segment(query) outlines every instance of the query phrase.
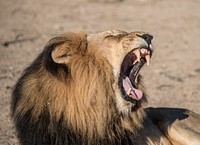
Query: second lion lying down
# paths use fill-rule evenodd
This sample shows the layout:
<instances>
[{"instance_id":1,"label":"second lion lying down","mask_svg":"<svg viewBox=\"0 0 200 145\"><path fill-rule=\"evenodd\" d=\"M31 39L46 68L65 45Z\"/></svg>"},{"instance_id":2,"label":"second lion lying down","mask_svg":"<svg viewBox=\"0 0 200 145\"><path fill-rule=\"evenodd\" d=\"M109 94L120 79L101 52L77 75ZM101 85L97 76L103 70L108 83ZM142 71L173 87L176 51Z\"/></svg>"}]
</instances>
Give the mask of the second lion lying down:
<instances>
[{"instance_id":1,"label":"second lion lying down","mask_svg":"<svg viewBox=\"0 0 200 145\"><path fill-rule=\"evenodd\" d=\"M149 64L153 51L151 40L154 38L150 34L143 32L133 32L129 33L122 31L114 30L95 34L75 33L70 32L54 38L49 41L42 52L28 68L24 72L18 81L13 92L11 109L21 145L55 145L78 144L86 145L99 144L158 144L180 144L179 140L168 132L168 127L173 123L169 114L174 111L168 110L170 113L162 113L161 109L156 109L157 111L151 108L144 110L143 105L147 101L139 72L142 67L145 63ZM200 120L200 117L191 112L192 120ZM175 127L181 128L178 122ZM195 132L200 130L197 126ZM191 131L186 130L186 133L191 133ZM174 115L180 115L180 112ZM166 123L169 124L166 129ZM188 122L183 125L187 126Z\"/></svg>"}]
</instances>

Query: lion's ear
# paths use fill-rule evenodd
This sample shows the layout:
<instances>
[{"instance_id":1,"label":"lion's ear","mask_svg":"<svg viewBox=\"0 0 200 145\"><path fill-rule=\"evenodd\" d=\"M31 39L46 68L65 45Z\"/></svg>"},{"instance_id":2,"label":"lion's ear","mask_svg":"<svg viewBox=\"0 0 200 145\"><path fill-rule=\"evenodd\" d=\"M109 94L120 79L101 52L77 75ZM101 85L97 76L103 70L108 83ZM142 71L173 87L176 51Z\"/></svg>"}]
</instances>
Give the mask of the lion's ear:
<instances>
[{"instance_id":1,"label":"lion's ear","mask_svg":"<svg viewBox=\"0 0 200 145\"><path fill-rule=\"evenodd\" d=\"M52 50L51 56L54 62L60 64L68 64L71 58L75 55L81 54L85 52L87 45L87 41L86 34L82 32L78 33L66 33L62 35L59 37L54 38L48 42L56 47Z\"/></svg>"},{"instance_id":2,"label":"lion's ear","mask_svg":"<svg viewBox=\"0 0 200 145\"><path fill-rule=\"evenodd\" d=\"M74 53L67 44L63 44L58 46L52 51L51 56L54 62L60 64L67 64L70 60Z\"/></svg>"}]
</instances>

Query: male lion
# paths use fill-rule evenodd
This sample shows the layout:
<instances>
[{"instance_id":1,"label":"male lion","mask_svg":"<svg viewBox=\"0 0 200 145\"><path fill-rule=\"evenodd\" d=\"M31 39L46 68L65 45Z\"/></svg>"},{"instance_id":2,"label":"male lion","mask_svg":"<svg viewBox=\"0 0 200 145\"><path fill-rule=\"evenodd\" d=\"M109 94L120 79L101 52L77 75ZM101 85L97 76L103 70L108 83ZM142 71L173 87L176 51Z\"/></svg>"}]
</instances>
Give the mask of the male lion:
<instances>
[{"instance_id":1,"label":"male lion","mask_svg":"<svg viewBox=\"0 0 200 145\"><path fill-rule=\"evenodd\" d=\"M195 140L196 144L200 143L199 138L199 125L197 124L197 129L189 125L193 120L200 121L200 117L192 112L188 115L192 119L182 125L189 127L184 130L179 123L172 123L177 119L175 115L180 115L187 111L184 110L174 113L174 109L152 108L143 109L143 104L147 101L143 86L141 82L141 76L137 74L145 63L149 64L153 51L151 41L153 37L149 34L144 32L133 32L129 33L121 31L114 30L95 34L86 35L84 32L76 33L66 33L50 40L45 47L43 51L35 60L24 72L18 81L13 92L12 99L12 106L11 108L17 131L19 140L22 145L65 145L69 144L92 145L139 144L143 145L148 144L181 144L182 138L178 138L177 128ZM180 120L188 117L186 116L181 116ZM171 125L172 131L169 130Z\"/></svg>"}]
</instances>

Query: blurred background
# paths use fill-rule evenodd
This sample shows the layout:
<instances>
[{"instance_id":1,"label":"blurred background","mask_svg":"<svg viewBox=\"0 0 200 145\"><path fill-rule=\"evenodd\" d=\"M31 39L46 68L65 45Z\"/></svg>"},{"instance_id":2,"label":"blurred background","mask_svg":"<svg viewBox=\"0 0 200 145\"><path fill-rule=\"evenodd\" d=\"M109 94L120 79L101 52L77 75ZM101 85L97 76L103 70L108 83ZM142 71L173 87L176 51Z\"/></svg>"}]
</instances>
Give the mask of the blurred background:
<instances>
[{"instance_id":1,"label":"blurred background","mask_svg":"<svg viewBox=\"0 0 200 145\"><path fill-rule=\"evenodd\" d=\"M150 66L145 66L141 72L144 78L145 85L149 96L149 102L148 106L159 107L170 107L187 108L197 113L200 113L200 109L199 105L200 101L200 50L199 46L200 40L200 0L109 0L21 0L0 0L0 145L18 145L15 135L15 131L11 120L9 107L10 103L11 92L16 81L25 67L30 64L33 60L42 50L47 41L51 38L67 31L84 31L88 33L94 33L114 29L124 30L129 32L138 30L150 32L154 37L153 42L155 50Z\"/></svg>"}]
</instances>

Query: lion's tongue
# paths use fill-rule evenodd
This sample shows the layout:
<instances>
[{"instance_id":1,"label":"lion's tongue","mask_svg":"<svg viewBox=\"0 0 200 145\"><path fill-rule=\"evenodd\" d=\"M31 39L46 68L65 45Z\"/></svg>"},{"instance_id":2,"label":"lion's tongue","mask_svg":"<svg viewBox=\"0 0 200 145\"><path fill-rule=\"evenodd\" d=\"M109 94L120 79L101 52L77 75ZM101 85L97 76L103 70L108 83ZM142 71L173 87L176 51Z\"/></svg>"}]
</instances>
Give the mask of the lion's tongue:
<instances>
[{"instance_id":1,"label":"lion's tongue","mask_svg":"<svg viewBox=\"0 0 200 145\"><path fill-rule=\"evenodd\" d=\"M142 91L137 89L132 86L130 79L126 76L125 78L122 78L122 84L126 93L128 93L126 94L130 96L129 97L133 98L131 99L140 100L141 99L143 95Z\"/></svg>"}]
</instances>

